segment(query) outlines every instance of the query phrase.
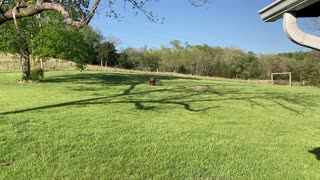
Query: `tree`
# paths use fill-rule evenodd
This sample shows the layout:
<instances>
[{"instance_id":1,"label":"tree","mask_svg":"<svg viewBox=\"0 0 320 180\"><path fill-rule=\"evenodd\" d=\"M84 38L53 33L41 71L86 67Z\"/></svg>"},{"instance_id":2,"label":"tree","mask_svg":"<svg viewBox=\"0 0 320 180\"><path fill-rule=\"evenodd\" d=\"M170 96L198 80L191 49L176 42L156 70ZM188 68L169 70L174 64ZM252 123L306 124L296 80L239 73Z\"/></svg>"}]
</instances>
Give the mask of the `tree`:
<instances>
[{"instance_id":1,"label":"tree","mask_svg":"<svg viewBox=\"0 0 320 180\"><path fill-rule=\"evenodd\" d=\"M252 78L256 77L256 73L257 59L256 55L251 51L249 51L249 52L245 54L238 59L240 59L237 63L235 67L235 71L237 74L236 78L239 74L241 78L246 79Z\"/></svg>"},{"instance_id":2,"label":"tree","mask_svg":"<svg viewBox=\"0 0 320 180\"><path fill-rule=\"evenodd\" d=\"M63 19L60 15L54 12L45 12L36 17L32 17L22 18L18 20L19 26L19 32L14 31L14 24L7 22L0 26L0 30L1 34L0 39L0 46L2 51L10 53L19 53L22 66L22 80L28 80L31 78L30 73L30 55L40 58L41 60L52 57L55 58L61 58L71 60L76 62L79 68L82 68L83 63L88 60L94 59L95 54L94 49L87 44L84 39L83 34L76 29L68 26L62 23Z\"/></svg>"},{"instance_id":3,"label":"tree","mask_svg":"<svg viewBox=\"0 0 320 180\"><path fill-rule=\"evenodd\" d=\"M31 42L32 40L36 35L39 31L39 21L37 17L28 17L26 18L18 19L19 27L14 28L14 24L7 22L1 25L0 28L0 45L2 52L12 53L16 53L20 55L20 59L22 66L22 80L29 80L30 78L30 54L32 50L31 46ZM17 31L14 30L16 29Z\"/></svg>"},{"instance_id":4,"label":"tree","mask_svg":"<svg viewBox=\"0 0 320 180\"><path fill-rule=\"evenodd\" d=\"M105 38L102 34L100 30L98 29L94 29L90 26L87 26L83 28L79 31L83 34L85 42L89 45L89 50L92 54L90 55L94 56L91 60L90 64L97 64L101 63L98 61L100 61L97 57L98 51L98 47L99 45Z\"/></svg>"},{"instance_id":5,"label":"tree","mask_svg":"<svg viewBox=\"0 0 320 180\"><path fill-rule=\"evenodd\" d=\"M87 26L93 17L99 5L102 6L101 0L77 0L71 1L63 0L59 1L53 0L0 0L0 25L8 21L14 21L16 32L19 37L20 41L20 56L22 64L22 80L28 80L30 77L30 62L29 55L30 55L27 38L24 33L25 29L25 26L19 26L17 19L23 19L27 17L32 17L45 11L49 11L49 10L57 12L61 14L63 18L63 23L79 28ZM123 0L123 2L131 4L135 12L140 11L153 22L158 20L155 15L151 12L147 11L145 7L146 2L155 1L158 0ZM108 17L114 17L116 18L120 15L112 8L116 0L107 0L106 6L105 10ZM203 4L207 3L207 0L187 0L195 6L199 6Z\"/></svg>"},{"instance_id":6,"label":"tree","mask_svg":"<svg viewBox=\"0 0 320 180\"><path fill-rule=\"evenodd\" d=\"M93 59L94 59L95 55L94 49L86 42L82 33L77 30L73 28L64 28L66 27L54 28L53 27L49 28L48 27L41 30L33 40L32 44L33 50L32 55L36 56L40 58L56 58L68 60L76 62L76 64L79 69L83 69L83 65Z\"/></svg>"},{"instance_id":7,"label":"tree","mask_svg":"<svg viewBox=\"0 0 320 180\"><path fill-rule=\"evenodd\" d=\"M105 38L106 40L106 41L110 42L116 46L114 47L116 47L123 43L120 39L112 35L110 35Z\"/></svg>"},{"instance_id":8,"label":"tree","mask_svg":"<svg viewBox=\"0 0 320 180\"><path fill-rule=\"evenodd\" d=\"M131 61L129 55L123 52L119 54L119 67L129 69L133 69L135 68L135 64Z\"/></svg>"},{"instance_id":9,"label":"tree","mask_svg":"<svg viewBox=\"0 0 320 180\"><path fill-rule=\"evenodd\" d=\"M32 50L30 44L32 40L35 36L32 34L37 34L41 24L36 23L38 18L33 15L38 14L46 10L54 10L60 13L64 18L63 22L72 25L79 27L86 25L86 21L79 23L71 18L71 13L68 13L63 7L67 7L71 10L74 17L79 17L84 15L82 9L88 6L88 2L82 1L71 4L67 2L61 2L62 4L51 2L45 2L42 0L33 1L35 0L28 1L26 0L0 0L0 8L1 12L0 19L0 25L8 21L13 20L14 22L14 28L10 29L15 29L19 49L20 58L22 66L22 80L26 81L30 79L30 54ZM94 12L89 12L87 16L87 20L91 19ZM35 25L33 28L29 28L30 24ZM94 5L93 10L98 6ZM78 6L72 6L76 4Z\"/></svg>"},{"instance_id":10,"label":"tree","mask_svg":"<svg viewBox=\"0 0 320 180\"><path fill-rule=\"evenodd\" d=\"M150 50L144 49L143 52L143 59L142 63L143 63L142 65L148 69L150 71L156 71L159 67L159 62L160 60L158 55Z\"/></svg>"},{"instance_id":11,"label":"tree","mask_svg":"<svg viewBox=\"0 0 320 180\"><path fill-rule=\"evenodd\" d=\"M118 57L117 50L115 49L115 45L112 43L107 41L98 45L98 58L99 58L101 62L101 66L105 65L103 66L107 67L108 65L112 66L114 66L118 65L117 59Z\"/></svg>"},{"instance_id":12,"label":"tree","mask_svg":"<svg viewBox=\"0 0 320 180\"><path fill-rule=\"evenodd\" d=\"M305 68L304 80L306 80L308 84L313 85L320 85L320 52L318 51L311 51L306 57L306 61L304 65L305 66L304 70Z\"/></svg>"}]
</instances>

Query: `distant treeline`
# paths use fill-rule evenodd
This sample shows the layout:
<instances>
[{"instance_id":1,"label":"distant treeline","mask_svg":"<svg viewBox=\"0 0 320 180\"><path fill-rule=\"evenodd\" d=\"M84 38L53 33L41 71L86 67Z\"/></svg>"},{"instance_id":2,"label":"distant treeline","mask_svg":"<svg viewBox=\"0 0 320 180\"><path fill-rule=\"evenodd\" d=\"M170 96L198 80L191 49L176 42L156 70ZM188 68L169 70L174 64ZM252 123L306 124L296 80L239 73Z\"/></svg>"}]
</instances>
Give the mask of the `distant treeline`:
<instances>
[{"instance_id":1,"label":"distant treeline","mask_svg":"<svg viewBox=\"0 0 320 180\"><path fill-rule=\"evenodd\" d=\"M216 47L212 47L208 45L191 45L187 43L182 44L179 40L172 41L169 46L163 46L157 49L143 48L128 48L121 51L116 50L115 41L102 41L102 35L96 33L92 28L88 28L81 31L83 38L87 45L79 47L75 45L70 49L57 48L53 50L45 45L40 46L41 48L34 48L31 55L43 62L51 58L57 58L71 60L77 63L84 63L104 66L147 71L153 71L172 72L202 76L210 76L228 78L270 80L271 73L288 72L292 72L292 81L300 82L302 84L316 86L320 86L320 51L299 52L295 52L265 55L258 55L251 51L247 52L241 49L232 47L228 48ZM5 65L4 69L8 69L10 64L1 61L1 66ZM277 76L278 79L288 79L288 76ZM69 40L69 44L78 44ZM9 53L16 53L13 51L3 51ZM76 52L71 50L76 48Z\"/></svg>"},{"instance_id":2,"label":"distant treeline","mask_svg":"<svg viewBox=\"0 0 320 180\"><path fill-rule=\"evenodd\" d=\"M162 71L205 76L212 76L228 78L253 79L270 79L271 73L286 72L292 72L292 80L309 85L320 86L320 52L316 51L304 52L296 52L284 53L273 55L257 55L252 52L246 52L237 48L231 48L211 47L207 45L191 45L187 44L181 45L180 41L171 41L171 47L163 47L156 49L140 48L142 49L129 48L125 49L120 52L103 50L110 54L102 53L102 49L97 53L101 55L93 64L99 64L103 66L114 66L129 69L134 69L152 71ZM105 54L103 57L101 54Z\"/></svg>"},{"instance_id":3,"label":"distant treeline","mask_svg":"<svg viewBox=\"0 0 320 180\"><path fill-rule=\"evenodd\" d=\"M13 23L3 23L0 27L0 52L19 55L27 63L19 64L24 66L25 76L27 76L31 58L39 60L41 69L44 70L44 65L52 58L74 61L79 69L83 68L85 64L94 64L102 66L106 66L140 70L173 72L203 76L212 76L228 78L255 79L270 79L271 73L288 72L292 72L292 81L306 82L302 84L320 86L320 52L316 51L304 52L283 53L272 55L258 55L253 52L246 52L238 48L231 48L213 47L206 45L191 45L187 43L182 43L178 40L171 41L170 45L155 49L143 48L129 48L119 51L116 50L116 46L122 42L114 37L105 38L98 29L94 29L90 26L80 29L82 30L63 25L61 18L55 13L47 12L41 14L41 18L30 17L19 20L20 25L24 26L23 34L17 34ZM17 68L17 65L11 66L9 61L2 61L0 64L4 69ZM23 41L18 37L25 36ZM279 76L276 78L288 78Z\"/></svg>"}]
</instances>

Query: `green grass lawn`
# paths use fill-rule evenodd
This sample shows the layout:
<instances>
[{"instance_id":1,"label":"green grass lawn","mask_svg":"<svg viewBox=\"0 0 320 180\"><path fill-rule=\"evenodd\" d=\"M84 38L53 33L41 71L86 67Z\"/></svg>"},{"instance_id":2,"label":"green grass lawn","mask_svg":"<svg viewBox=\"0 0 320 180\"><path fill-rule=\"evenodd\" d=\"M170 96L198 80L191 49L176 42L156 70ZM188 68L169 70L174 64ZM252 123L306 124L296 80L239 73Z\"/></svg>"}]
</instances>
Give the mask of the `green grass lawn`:
<instances>
[{"instance_id":1,"label":"green grass lawn","mask_svg":"<svg viewBox=\"0 0 320 180\"><path fill-rule=\"evenodd\" d=\"M311 87L290 87L189 79L170 77L158 77L157 86L148 86L149 75L133 73L83 72L48 72L43 82L20 85L15 82L20 77L20 73L0 73L0 179L205 179L320 179L320 89Z\"/></svg>"}]
</instances>

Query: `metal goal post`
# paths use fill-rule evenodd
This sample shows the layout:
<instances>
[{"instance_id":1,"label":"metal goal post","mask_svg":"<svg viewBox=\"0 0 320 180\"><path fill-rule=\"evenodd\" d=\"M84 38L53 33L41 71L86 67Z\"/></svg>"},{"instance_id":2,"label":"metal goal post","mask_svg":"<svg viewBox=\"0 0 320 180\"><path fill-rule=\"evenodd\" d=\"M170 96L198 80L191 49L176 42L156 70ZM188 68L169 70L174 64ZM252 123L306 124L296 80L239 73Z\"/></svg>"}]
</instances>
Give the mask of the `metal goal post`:
<instances>
[{"instance_id":1,"label":"metal goal post","mask_svg":"<svg viewBox=\"0 0 320 180\"><path fill-rule=\"evenodd\" d=\"M289 75L289 86L293 85L292 84L292 79L291 72L285 72L281 73L271 73L271 83L273 86L274 82L274 75Z\"/></svg>"}]
</instances>

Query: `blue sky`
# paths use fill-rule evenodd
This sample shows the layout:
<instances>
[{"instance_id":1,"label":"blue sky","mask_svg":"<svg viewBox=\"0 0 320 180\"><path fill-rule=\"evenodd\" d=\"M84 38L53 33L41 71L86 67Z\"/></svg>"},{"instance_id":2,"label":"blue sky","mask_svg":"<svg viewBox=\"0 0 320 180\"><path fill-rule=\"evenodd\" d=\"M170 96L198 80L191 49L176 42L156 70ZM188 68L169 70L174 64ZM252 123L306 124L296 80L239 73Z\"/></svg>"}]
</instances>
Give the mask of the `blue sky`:
<instances>
[{"instance_id":1,"label":"blue sky","mask_svg":"<svg viewBox=\"0 0 320 180\"><path fill-rule=\"evenodd\" d=\"M252 51L258 54L269 54L294 51L301 51L309 50L291 42L285 35L282 28L282 20L271 23L264 23L260 18L258 11L274 1L272 0L209 0L209 4L202 7L194 7L186 0L160 0L159 2L155 2L148 4L148 9L154 12L161 18L165 18L163 23L159 22L155 23L150 22L144 15L140 14L135 16L130 6L124 7L123 4L116 5L118 12L124 17L119 21L104 16L103 11L99 14L95 16L91 23L94 28L99 28L104 36L114 36L120 39L122 43L118 48L122 48L133 47L137 48L146 46L149 48L157 48L162 45L169 46L170 41L179 39L182 43L187 42L192 45L207 44L211 46L232 47L240 48L246 51ZM118 3L122 2L118 0Z\"/></svg>"}]
</instances>

